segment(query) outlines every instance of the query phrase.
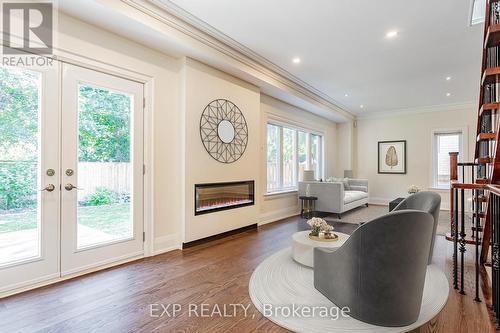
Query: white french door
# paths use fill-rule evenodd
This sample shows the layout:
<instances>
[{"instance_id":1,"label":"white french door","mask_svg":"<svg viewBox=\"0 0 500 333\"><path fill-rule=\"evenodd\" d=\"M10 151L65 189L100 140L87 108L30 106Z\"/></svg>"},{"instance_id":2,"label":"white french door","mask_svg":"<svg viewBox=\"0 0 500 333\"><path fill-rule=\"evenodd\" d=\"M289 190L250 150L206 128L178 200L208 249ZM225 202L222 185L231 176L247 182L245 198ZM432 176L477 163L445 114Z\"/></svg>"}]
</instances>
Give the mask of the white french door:
<instances>
[{"instance_id":1,"label":"white french door","mask_svg":"<svg viewBox=\"0 0 500 333\"><path fill-rule=\"evenodd\" d=\"M22 68L0 67L0 296L19 289L143 254L143 84L81 67L56 62L52 68Z\"/></svg>"},{"instance_id":2,"label":"white french door","mask_svg":"<svg viewBox=\"0 0 500 333\"><path fill-rule=\"evenodd\" d=\"M62 103L62 132L61 245L61 274L66 275L142 254L143 248L143 84L114 76L71 65L63 64Z\"/></svg>"},{"instance_id":3,"label":"white french door","mask_svg":"<svg viewBox=\"0 0 500 333\"><path fill-rule=\"evenodd\" d=\"M12 289L20 288L28 284L35 284L43 280L59 277L59 176L57 172L59 164L59 138L58 71L57 66L50 68L0 67L0 294Z\"/></svg>"}]
</instances>

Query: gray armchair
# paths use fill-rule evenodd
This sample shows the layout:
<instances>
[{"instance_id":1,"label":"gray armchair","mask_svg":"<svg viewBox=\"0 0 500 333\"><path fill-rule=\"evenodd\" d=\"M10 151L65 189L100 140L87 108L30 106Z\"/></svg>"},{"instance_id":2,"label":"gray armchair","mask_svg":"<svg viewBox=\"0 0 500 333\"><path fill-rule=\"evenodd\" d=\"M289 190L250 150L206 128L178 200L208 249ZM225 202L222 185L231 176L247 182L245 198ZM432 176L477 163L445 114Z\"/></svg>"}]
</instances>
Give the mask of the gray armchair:
<instances>
[{"instance_id":1,"label":"gray armchair","mask_svg":"<svg viewBox=\"0 0 500 333\"><path fill-rule=\"evenodd\" d=\"M429 191L422 191L409 196L401 202L395 207L393 211L397 211L401 210L410 209L424 211L430 213L433 217L433 232L431 238L430 252L429 253L428 264L431 264L432 259L435 240L435 236L437 227L439 222L439 217L441 200L441 196L437 193Z\"/></svg>"},{"instance_id":2,"label":"gray armchair","mask_svg":"<svg viewBox=\"0 0 500 333\"><path fill-rule=\"evenodd\" d=\"M429 213L413 210L404 210L389 213L357 228L347 241L338 250L314 248L314 287L340 308L348 306L352 317L371 324L385 326L406 326L416 321L419 315L421 304L433 227L433 217Z\"/></svg>"}]
</instances>

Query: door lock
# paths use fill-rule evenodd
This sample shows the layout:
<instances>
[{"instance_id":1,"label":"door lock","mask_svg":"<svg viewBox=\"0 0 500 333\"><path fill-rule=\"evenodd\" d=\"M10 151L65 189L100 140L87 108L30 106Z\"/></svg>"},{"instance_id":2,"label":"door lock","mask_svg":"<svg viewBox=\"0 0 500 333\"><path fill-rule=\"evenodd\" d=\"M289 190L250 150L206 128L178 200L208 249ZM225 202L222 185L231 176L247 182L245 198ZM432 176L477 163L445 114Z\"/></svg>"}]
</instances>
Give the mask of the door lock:
<instances>
[{"instance_id":1,"label":"door lock","mask_svg":"<svg viewBox=\"0 0 500 333\"><path fill-rule=\"evenodd\" d=\"M55 174L55 170L53 169L47 169L46 172L47 176L54 176Z\"/></svg>"},{"instance_id":2,"label":"door lock","mask_svg":"<svg viewBox=\"0 0 500 333\"><path fill-rule=\"evenodd\" d=\"M72 176L74 174L74 170L72 169L66 169L65 174L68 176Z\"/></svg>"}]
</instances>

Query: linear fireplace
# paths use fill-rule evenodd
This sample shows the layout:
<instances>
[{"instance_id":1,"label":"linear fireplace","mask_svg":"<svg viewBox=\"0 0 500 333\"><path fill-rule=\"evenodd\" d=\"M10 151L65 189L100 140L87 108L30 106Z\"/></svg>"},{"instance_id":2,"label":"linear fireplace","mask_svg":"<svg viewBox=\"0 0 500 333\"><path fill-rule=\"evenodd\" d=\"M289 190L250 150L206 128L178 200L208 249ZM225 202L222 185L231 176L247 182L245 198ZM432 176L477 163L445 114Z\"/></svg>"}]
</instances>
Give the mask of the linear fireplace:
<instances>
[{"instance_id":1,"label":"linear fireplace","mask_svg":"<svg viewBox=\"0 0 500 333\"><path fill-rule=\"evenodd\" d=\"M254 180L250 181L230 182L219 183L201 184L195 184L195 215L207 214L212 212L236 208L245 206L254 205Z\"/></svg>"}]
</instances>

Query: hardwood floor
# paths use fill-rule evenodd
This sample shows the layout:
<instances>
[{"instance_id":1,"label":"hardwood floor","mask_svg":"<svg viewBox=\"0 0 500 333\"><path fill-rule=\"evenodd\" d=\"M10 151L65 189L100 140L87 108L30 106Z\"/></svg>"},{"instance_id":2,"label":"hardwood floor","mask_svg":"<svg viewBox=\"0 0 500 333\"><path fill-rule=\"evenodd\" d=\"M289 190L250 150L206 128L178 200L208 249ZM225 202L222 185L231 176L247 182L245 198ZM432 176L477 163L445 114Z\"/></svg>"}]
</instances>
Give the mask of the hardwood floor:
<instances>
[{"instance_id":1,"label":"hardwood floor","mask_svg":"<svg viewBox=\"0 0 500 333\"><path fill-rule=\"evenodd\" d=\"M265 318L253 307L248 294L248 283L253 270L265 258L278 250L290 246L290 235L298 229L299 218L291 218L279 222L181 251L175 251L154 257L144 259L0 300L0 332L223 332L227 331L248 332L262 331L271 332L287 332ZM468 252L465 284L468 295L463 296L451 288L448 303L438 317L421 329L422 332L494 332L485 303L473 302L473 253L471 247ZM441 236L436 239L435 262L444 269L451 282L451 263L452 245ZM232 310L231 305L239 303L248 307L247 315L239 306L234 317L202 317L201 304L207 304L210 313L216 303L221 309L226 303L227 310ZM168 316L150 317L150 303L165 305L177 303L181 305L181 310L174 319ZM197 312L189 311L189 303L197 305ZM159 315L162 309L157 305L152 314Z\"/></svg>"}]
</instances>

